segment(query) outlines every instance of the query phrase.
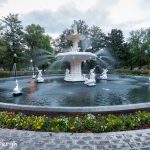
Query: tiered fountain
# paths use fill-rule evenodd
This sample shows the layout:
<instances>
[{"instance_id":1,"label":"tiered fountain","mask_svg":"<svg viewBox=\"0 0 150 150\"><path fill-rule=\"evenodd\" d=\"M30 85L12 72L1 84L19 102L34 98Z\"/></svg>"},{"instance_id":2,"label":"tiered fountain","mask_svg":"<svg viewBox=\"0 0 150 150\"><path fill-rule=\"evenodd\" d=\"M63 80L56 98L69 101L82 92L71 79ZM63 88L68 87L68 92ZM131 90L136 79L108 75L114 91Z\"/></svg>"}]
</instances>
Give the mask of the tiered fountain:
<instances>
[{"instance_id":1,"label":"tiered fountain","mask_svg":"<svg viewBox=\"0 0 150 150\"><path fill-rule=\"evenodd\" d=\"M75 82L76 81L85 81L86 79L84 75L82 74L81 65L82 62L88 60L95 59L97 56L94 54L90 52L79 52L79 48L78 45L79 41L84 39L84 36L80 34L78 34L77 29L77 25L78 24L74 23L73 28L74 34L70 35L66 37L68 40L72 41L73 44L72 51L68 52L60 53L57 55L57 58L64 61L68 61L70 64L70 70L68 69L66 69L65 77L64 80L67 81Z\"/></svg>"}]
</instances>

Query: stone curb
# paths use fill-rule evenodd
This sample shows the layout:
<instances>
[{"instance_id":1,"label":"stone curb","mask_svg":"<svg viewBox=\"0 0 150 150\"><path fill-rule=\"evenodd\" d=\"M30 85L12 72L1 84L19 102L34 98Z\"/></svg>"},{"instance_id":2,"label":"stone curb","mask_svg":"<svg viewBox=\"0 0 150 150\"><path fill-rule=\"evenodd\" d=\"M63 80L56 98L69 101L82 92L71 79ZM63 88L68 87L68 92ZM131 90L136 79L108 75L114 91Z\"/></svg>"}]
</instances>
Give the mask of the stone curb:
<instances>
[{"instance_id":1,"label":"stone curb","mask_svg":"<svg viewBox=\"0 0 150 150\"><path fill-rule=\"evenodd\" d=\"M22 105L6 103L0 103L0 109L3 110L13 110L22 111L39 112L56 112L54 113L61 112L75 112L88 113L86 112L95 113L109 113L129 112L133 112L139 110L145 110L149 111L150 109L150 102L146 103L142 103L134 104L123 105L107 106L87 107L57 107L40 106L26 105Z\"/></svg>"}]
</instances>

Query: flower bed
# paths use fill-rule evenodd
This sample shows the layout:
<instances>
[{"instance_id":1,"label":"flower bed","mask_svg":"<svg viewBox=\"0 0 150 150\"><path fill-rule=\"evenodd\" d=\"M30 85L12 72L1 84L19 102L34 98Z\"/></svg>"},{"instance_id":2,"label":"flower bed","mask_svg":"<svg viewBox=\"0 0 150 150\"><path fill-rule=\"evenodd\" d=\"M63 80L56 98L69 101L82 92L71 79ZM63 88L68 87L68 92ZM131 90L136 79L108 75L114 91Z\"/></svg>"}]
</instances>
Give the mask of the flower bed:
<instances>
[{"instance_id":1,"label":"flower bed","mask_svg":"<svg viewBox=\"0 0 150 150\"><path fill-rule=\"evenodd\" d=\"M98 115L88 114L83 116L69 117L60 117L62 116L56 117L49 117L44 115L42 116L37 116L33 115L29 116L22 113L6 112L0 112L0 128L13 128L27 130L41 131L58 132L97 132L95 133L101 132L120 131L133 129L150 128L150 112L139 111L134 114L130 114L114 115L110 114L108 115L104 115L96 114Z\"/></svg>"}]
</instances>

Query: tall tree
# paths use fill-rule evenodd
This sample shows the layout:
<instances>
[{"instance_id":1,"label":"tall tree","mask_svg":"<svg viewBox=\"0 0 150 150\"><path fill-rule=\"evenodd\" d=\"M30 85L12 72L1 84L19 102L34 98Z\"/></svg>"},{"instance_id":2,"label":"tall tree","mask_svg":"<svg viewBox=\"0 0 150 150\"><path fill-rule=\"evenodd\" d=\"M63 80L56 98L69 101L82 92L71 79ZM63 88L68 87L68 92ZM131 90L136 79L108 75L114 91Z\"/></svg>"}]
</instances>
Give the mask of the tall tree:
<instances>
[{"instance_id":1,"label":"tall tree","mask_svg":"<svg viewBox=\"0 0 150 150\"><path fill-rule=\"evenodd\" d=\"M2 22L3 22L5 27L5 31L3 37L7 47L7 50L5 54L5 62L6 68L7 66L10 70L12 68L13 58L14 53L18 54L17 55L18 60L17 58L17 60L20 65L23 61L23 56L22 52L24 49L24 40L23 25L22 27L21 22L18 17L18 14L10 14L6 17L3 17Z\"/></svg>"},{"instance_id":2,"label":"tall tree","mask_svg":"<svg viewBox=\"0 0 150 150\"><path fill-rule=\"evenodd\" d=\"M79 21L74 20L74 24L75 22L77 26L77 32L80 34L86 35L89 34L89 27L84 20L77 20ZM71 26L71 30L73 33L72 27L73 29L73 23Z\"/></svg>"},{"instance_id":3,"label":"tall tree","mask_svg":"<svg viewBox=\"0 0 150 150\"><path fill-rule=\"evenodd\" d=\"M49 58L48 54L48 51L50 56L51 54L51 53L53 50L51 46L50 40L52 39L47 35L45 35L45 29L39 25L31 24L32 25L28 25L25 30L25 39L28 49L29 47L28 53L30 57L28 58L32 59L33 67L38 66L38 67L44 65L44 67L47 62L48 64L49 59L47 59L52 57L51 56ZM46 60L41 60L41 63L39 63L39 58L44 59Z\"/></svg>"},{"instance_id":4,"label":"tall tree","mask_svg":"<svg viewBox=\"0 0 150 150\"><path fill-rule=\"evenodd\" d=\"M0 67L4 67L4 58L6 50L6 45L2 36L4 26L3 28L2 24L0 24Z\"/></svg>"},{"instance_id":5,"label":"tall tree","mask_svg":"<svg viewBox=\"0 0 150 150\"><path fill-rule=\"evenodd\" d=\"M53 49L51 45L52 38L48 35L43 35L41 41L41 47L39 48L42 48L52 53L53 51Z\"/></svg>"},{"instance_id":6,"label":"tall tree","mask_svg":"<svg viewBox=\"0 0 150 150\"><path fill-rule=\"evenodd\" d=\"M94 52L98 51L101 47L102 48L106 47L106 36L102 31L100 28L101 27L96 26L92 26L89 31L90 31L91 43L91 51Z\"/></svg>"},{"instance_id":7,"label":"tall tree","mask_svg":"<svg viewBox=\"0 0 150 150\"><path fill-rule=\"evenodd\" d=\"M3 36L3 32L4 26L3 27L1 23L0 25L0 54L4 51L6 50L6 46L4 40L2 36Z\"/></svg>"},{"instance_id":8,"label":"tall tree","mask_svg":"<svg viewBox=\"0 0 150 150\"><path fill-rule=\"evenodd\" d=\"M140 30L132 31L130 34L129 43L130 49L132 56L132 58L131 62L133 66L139 66L140 69L143 65L148 64L150 60L149 56L150 57L150 29L145 29L147 30L141 29Z\"/></svg>"},{"instance_id":9,"label":"tall tree","mask_svg":"<svg viewBox=\"0 0 150 150\"><path fill-rule=\"evenodd\" d=\"M28 25L25 29L26 33L25 31L25 40L27 45L30 49L41 48L42 43L42 39L43 35L45 32L44 28L39 25L31 24L32 25Z\"/></svg>"},{"instance_id":10,"label":"tall tree","mask_svg":"<svg viewBox=\"0 0 150 150\"><path fill-rule=\"evenodd\" d=\"M111 48L112 52L111 52L114 57L120 62L120 64L124 65L127 60L126 59L129 52L128 47L126 42L125 44L123 33L121 30L116 29L112 29L111 31L112 32L108 34L107 41L107 46Z\"/></svg>"}]
</instances>

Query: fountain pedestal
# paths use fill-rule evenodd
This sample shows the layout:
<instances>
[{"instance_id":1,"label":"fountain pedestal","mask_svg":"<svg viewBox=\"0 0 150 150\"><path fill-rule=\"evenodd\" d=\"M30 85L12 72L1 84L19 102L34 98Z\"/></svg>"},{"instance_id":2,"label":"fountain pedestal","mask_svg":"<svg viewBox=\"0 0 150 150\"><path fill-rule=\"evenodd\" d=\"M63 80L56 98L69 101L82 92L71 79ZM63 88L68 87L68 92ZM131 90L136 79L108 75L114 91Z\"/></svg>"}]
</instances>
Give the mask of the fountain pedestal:
<instances>
[{"instance_id":1,"label":"fountain pedestal","mask_svg":"<svg viewBox=\"0 0 150 150\"><path fill-rule=\"evenodd\" d=\"M71 61L70 64L70 73L69 74L65 74L65 79L63 80L68 81L74 81L72 82L77 81L85 81L85 79L81 72L81 65L82 61Z\"/></svg>"}]
</instances>

